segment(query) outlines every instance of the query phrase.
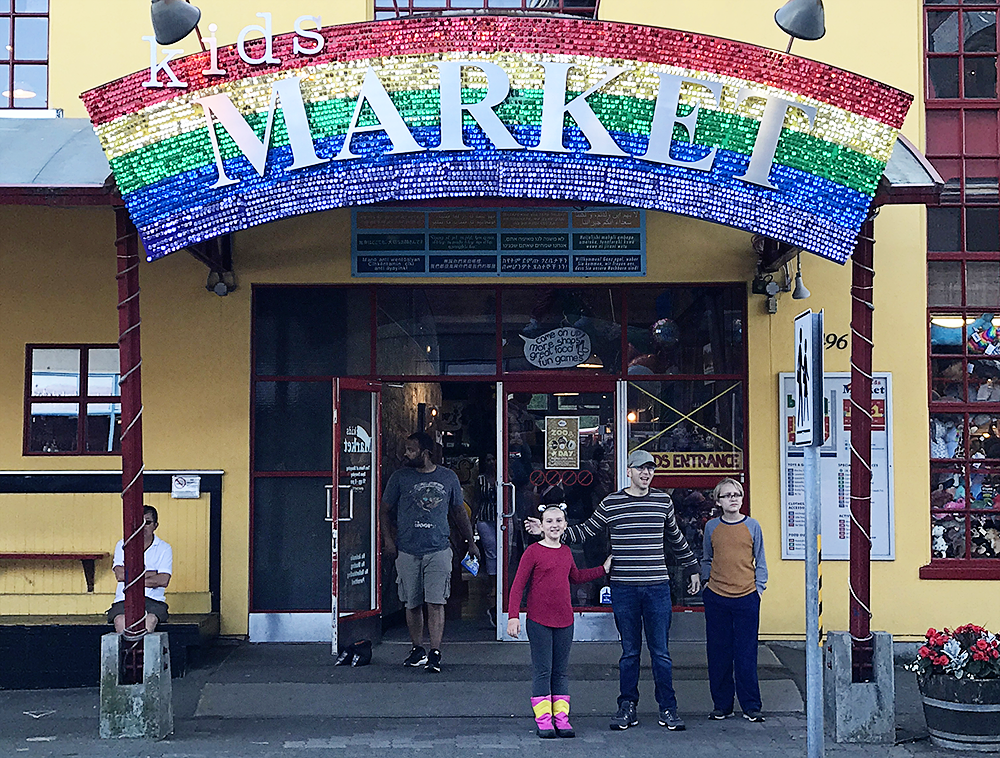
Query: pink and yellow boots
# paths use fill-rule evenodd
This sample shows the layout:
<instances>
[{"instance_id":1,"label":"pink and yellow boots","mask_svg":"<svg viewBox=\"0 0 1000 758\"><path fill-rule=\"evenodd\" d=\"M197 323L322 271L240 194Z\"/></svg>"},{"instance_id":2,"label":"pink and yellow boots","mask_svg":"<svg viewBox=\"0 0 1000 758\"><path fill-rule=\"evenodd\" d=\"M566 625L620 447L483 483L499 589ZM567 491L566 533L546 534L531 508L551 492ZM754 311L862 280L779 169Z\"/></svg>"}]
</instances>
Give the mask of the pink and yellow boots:
<instances>
[{"instance_id":1,"label":"pink and yellow boots","mask_svg":"<svg viewBox=\"0 0 1000 758\"><path fill-rule=\"evenodd\" d=\"M575 732L569 720L570 700L570 696L566 695L553 695L551 698L554 727L558 736L562 738L571 738L575 737Z\"/></svg>"},{"instance_id":2,"label":"pink and yellow boots","mask_svg":"<svg viewBox=\"0 0 1000 758\"><path fill-rule=\"evenodd\" d=\"M543 697L531 697L531 704L535 717L536 727L537 733L540 738L556 738L556 733L553 725L552 704L552 700L551 696L545 696Z\"/></svg>"}]
</instances>

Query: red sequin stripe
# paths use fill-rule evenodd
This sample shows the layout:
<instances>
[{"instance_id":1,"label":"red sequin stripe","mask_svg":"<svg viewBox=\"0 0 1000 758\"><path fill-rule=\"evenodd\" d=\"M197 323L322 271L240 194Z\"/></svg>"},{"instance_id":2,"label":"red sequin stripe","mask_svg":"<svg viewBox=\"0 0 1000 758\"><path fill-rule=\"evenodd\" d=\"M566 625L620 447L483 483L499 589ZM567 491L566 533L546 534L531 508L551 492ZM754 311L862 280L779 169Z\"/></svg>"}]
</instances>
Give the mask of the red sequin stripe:
<instances>
[{"instance_id":1,"label":"red sequin stripe","mask_svg":"<svg viewBox=\"0 0 1000 758\"><path fill-rule=\"evenodd\" d=\"M804 95L899 128L913 97L886 85L822 63L731 40L663 28L578 19L468 16L444 18L415 18L324 27L325 48L318 56L294 55L292 45L296 35L288 33L274 37L273 53L283 63L275 66L252 66L239 59L234 44L219 49L219 66L227 71L226 77L206 77L200 73L210 65L208 53L196 53L174 61L171 66L181 80L189 83L189 89L149 88L141 86L149 77L148 68L81 95L95 125L186 93L264 74L340 61L461 51L480 53L507 51L520 53L602 57L650 62L735 77ZM263 39L246 43L251 57L263 56ZM302 40L303 46L311 46L311 40Z\"/></svg>"}]
</instances>

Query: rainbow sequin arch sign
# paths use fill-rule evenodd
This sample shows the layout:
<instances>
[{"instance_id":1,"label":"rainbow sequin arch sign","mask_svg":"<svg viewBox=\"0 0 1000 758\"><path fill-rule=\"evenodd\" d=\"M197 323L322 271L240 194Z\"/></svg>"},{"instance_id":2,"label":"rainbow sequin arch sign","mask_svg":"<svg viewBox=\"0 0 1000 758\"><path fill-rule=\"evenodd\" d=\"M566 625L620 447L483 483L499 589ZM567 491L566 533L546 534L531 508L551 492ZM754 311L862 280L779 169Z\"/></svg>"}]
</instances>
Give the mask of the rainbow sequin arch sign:
<instances>
[{"instance_id":1,"label":"rainbow sequin arch sign","mask_svg":"<svg viewBox=\"0 0 1000 758\"><path fill-rule=\"evenodd\" d=\"M575 19L514 16L421 17L327 27L296 25L296 32L272 36L269 15L261 12L263 37L221 48L210 38L208 51L184 56L152 47L150 68L82 94L126 204L151 260L203 240L286 217L340 207L439 198L519 198L614 204L681 214L770 236L841 263L849 257L912 98L904 92L831 66L742 43L661 28Z\"/></svg>"}]
</instances>

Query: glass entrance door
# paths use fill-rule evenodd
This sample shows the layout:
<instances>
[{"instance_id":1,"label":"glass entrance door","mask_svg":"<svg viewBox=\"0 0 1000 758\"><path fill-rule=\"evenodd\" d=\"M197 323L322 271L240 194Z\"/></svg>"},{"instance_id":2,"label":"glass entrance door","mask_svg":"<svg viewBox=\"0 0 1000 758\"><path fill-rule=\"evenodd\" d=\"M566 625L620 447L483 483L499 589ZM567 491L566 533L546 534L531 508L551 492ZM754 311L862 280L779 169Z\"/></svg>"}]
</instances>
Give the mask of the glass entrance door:
<instances>
[{"instance_id":1,"label":"glass entrance door","mask_svg":"<svg viewBox=\"0 0 1000 758\"><path fill-rule=\"evenodd\" d=\"M335 384L333 465L334 483L329 487L327 518L331 525L332 597L332 653L336 656L341 645L356 641L351 633L352 622L379 614L380 590L377 544L377 494L379 490L376 465L380 443L379 385L362 380L338 379Z\"/></svg>"},{"instance_id":2,"label":"glass entrance door","mask_svg":"<svg viewBox=\"0 0 1000 758\"><path fill-rule=\"evenodd\" d=\"M502 570L498 571L502 601L497 637L505 636L509 591L524 549L535 539L524 532L523 523L527 515L537 516L539 505L566 503L569 525L585 521L604 497L617 488L620 419L615 382L600 379L572 382L560 378L547 381L503 382L499 396L502 402L502 483L504 507L500 515L500 559ZM577 626L576 639L604 639L614 630L609 606L600 602L606 578L583 585L573 585L571 595L574 609L584 614ZM600 538L571 546L578 568L599 566L608 555L609 544Z\"/></svg>"}]
</instances>

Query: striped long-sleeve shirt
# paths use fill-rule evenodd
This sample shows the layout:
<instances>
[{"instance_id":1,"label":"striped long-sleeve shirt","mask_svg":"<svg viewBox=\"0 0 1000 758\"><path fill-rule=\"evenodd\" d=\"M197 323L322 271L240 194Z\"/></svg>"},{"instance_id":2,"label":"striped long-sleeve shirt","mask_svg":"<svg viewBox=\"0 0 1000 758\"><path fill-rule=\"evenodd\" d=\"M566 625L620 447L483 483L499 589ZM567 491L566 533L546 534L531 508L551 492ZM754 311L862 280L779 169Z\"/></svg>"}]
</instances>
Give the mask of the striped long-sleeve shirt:
<instances>
[{"instance_id":1,"label":"striped long-sleeve shirt","mask_svg":"<svg viewBox=\"0 0 1000 758\"><path fill-rule=\"evenodd\" d=\"M564 537L566 542L579 542L596 536L607 529L610 536L612 556L611 581L639 585L659 584L670 580L665 559L665 549L668 544L677 562L686 569L695 569L698 562L678 526L671 498L665 493L651 489L644 497L632 496L624 489L606 496L588 519L580 524L568 527Z\"/></svg>"}]
</instances>

